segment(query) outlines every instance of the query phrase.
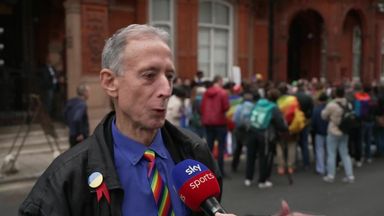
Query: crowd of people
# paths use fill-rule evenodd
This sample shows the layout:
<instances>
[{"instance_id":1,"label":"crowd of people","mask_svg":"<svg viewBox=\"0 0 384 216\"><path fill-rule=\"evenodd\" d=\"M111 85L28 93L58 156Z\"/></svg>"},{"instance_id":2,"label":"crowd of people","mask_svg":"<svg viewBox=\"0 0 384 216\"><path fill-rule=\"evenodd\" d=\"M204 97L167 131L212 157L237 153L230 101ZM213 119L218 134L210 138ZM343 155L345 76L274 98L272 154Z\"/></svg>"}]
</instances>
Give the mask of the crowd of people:
<instances>
[{"instance_id":1,"label":"crowd of people","mask_svg":"<svg viewBox=\"0 0 384 216\"><path fill-rule=\"evenodd\" d=\"M343 167L345 172L345 177L341 180L347 183L353 183L356 178L353 171L354 167L360 168L365 164L372 163L374 156L381 156L384 152L384 87L376 83L361 83L357 81L346 81L341 84L332 84L316 79L309 80L303 79L290 83L265 81L259 76L251 81L244 81L240 84L224 82L222 76L216 76L211 80L202 81L203 72L199 71L194 81L177 79L175 83L173 99L171 98L167 114L167 119L182 127L190 129L206 140L211 151L215 155L224 178L228 175L223 166L223 160L227 155L232 157L232 172L237 172L242 153L246 156L244 185L251 186L254 182L254 173L258 170L257 186L261 188L273 187L270 176L275 166L277 175L291 175L298 169L306 171L312 171L321 176L325 182L335 182L336 168ZM347 130L339 126L348 112L352 113L355 119L354 124L350 123ZM256 120L263 121L265 116L267 126L262 127L262 121L258 125ZM258 166L254 165L258 159Z\"/></svg>"}]
</instances>

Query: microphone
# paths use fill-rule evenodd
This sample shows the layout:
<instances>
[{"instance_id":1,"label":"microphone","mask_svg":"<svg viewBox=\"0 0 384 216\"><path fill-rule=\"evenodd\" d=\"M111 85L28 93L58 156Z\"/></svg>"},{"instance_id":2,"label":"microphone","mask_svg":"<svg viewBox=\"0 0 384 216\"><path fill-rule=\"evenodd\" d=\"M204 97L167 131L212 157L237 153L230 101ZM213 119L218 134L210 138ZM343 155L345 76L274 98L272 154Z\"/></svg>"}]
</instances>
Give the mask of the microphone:
<instances>
[{"instance_id":1,"label":"microphone","mask_svg":"<svg viewBox=\"0 0 384 216\"><path fill-rule=\"evenodd\" d=\"M181 199L188 207L194 211L203 211L206 215L210 216L214 216L216 212L227 213L218 201L217 199L220 194L220 189L219 184L214 174L203 164L195 160L187 159L177 164L174 168L172 172L172 176L174 181L174 188L178 193Z\"/></svg>"}]
</instances>

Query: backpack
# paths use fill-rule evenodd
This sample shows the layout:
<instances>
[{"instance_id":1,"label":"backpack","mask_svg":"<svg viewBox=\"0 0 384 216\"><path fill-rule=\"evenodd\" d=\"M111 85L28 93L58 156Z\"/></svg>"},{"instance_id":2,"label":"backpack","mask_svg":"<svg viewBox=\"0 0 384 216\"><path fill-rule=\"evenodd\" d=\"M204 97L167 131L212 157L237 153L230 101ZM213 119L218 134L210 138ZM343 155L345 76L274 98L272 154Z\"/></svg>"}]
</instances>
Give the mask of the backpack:
<instances>
[{"instance_id":1,"label":"backpack","mask_svg":"<svg viewBox=\"0 0 384 216\"><path fill-rule=\"evenodd\" d=\"M254 107L254 103L253 103L249 101L244 101L242 104L238 105L235 113L233 117L234 119L234 121L237 127L244 127L249 128L250 124L250 119L251 113Z\"/></svg>"},{"instance_id":2,"label":"backpack","mask_svg":"<svg viewBox=\"0 0 384 216\"><path fill-rule=\"evenodd\" d=\"M342 117L339 125L338 126L342 133L345 134L349 134L352 130L357 128L359 125L358 117L354 111L355 110L350 109L348 105L346 106L342 105L340 102L336 102L343 110Z\"/></svg>"},{"instance_id":3,"label":"backpack","mask_svg":"<svg viewBox=\"0 0 384 216\"><path fill-rule=\"evenodd\" d=\"M291 95L283 95L277 101L279 108L283 114L284 118L288 125L289 133L294 134L298 133L302 131L306 125L306 120L305 115L300 108L299 103L296 97Z\"/></svg>"},{"instance_id":4,"label":"backpack","mask_svg":"<svg viewBox=\"0 0 384 216\"><path fill-rule=\"evenodd\" d=\"M354 111L357 117L361 119L367 118L370 114L369 111L370 113L369 107L370 109L371 100L370 95L366 93L357 93L355 94L354 107Z\"/></svg>"},{"instance_id":5,"label":"backpack","mask_svg":"<svg viewBox=\"0 0 384 216\"><path fill-rule=\"evenodd\" d=\"M277 100L277 104L279 108L282 113L284 118L288 125L290 125L293 120L295 110L300 106L296 97L291 95L283 95Z\"/></svg>"},{"instance_id":6,"label":"backpack","mask_svg":"<svg viewBox=\"0 0 384 216\"><path fill-rule=\"evenodd\" d=\"M302 131L306 125L306 120L304 112L298 108L296 108L296 110L294 112L294 116L291 123L288 128L290 133L293 134L294 134L298 133Z\"/></svg>"},{"instance_id":7,"label":"backpack","mask_svg":"<svg viewBox=\"0 0 384 216\"><path fill-rule=\"evenodd\" d=\"M201 115L199 109L201 104L202 96L198 95L199 96L196 96L195 100L192 105L192 115L190 117L190 123L189 121L190 126L195 127L193 128L198 128L202 127L201 120Z\"/></svg>"},{"instance_id":8,"label":"backpack","mask_svg":"<svg viewBox=\"0 0 384 216\"><path fill-rule=\"evenodd\" d=\"M272 112L274 107L275 109L276 105L275 104L271 102L266 99L260 99L256 104L253 109L250 118L251 125L253 128L260 129L266 129L269 127L272 117Z\"/></svg>"}]
</instances>

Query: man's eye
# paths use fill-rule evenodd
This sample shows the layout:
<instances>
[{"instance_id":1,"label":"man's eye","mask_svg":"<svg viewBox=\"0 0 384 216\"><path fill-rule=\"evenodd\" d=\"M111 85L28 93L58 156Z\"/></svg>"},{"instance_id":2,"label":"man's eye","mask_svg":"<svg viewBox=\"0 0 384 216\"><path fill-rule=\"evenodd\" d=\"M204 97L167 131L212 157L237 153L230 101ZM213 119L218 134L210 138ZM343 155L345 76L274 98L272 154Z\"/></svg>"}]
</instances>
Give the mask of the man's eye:
<instances>
[{"instance_id":1,"label":"man's eye","mask_svg":"<svg viewBox=\"0 0 384 216\"><path fill-rule=\"evenodd\" d=\"M149 71L145 73L144 72L143 77L147 79L151 79L155 78L156 74L156 73L152 71Z\"/></svg>"},{"instance_id":2,"label":"man's eye","mask_svg":"<svg viewBox=\"0 0 384 216\"><path fill-rule=\"evenodd\" d=\"M167 74L167 79L171 81L173 81L175 78L175 74L173 73L169 73L171 74Z\"/></svg>"}]
</instances>

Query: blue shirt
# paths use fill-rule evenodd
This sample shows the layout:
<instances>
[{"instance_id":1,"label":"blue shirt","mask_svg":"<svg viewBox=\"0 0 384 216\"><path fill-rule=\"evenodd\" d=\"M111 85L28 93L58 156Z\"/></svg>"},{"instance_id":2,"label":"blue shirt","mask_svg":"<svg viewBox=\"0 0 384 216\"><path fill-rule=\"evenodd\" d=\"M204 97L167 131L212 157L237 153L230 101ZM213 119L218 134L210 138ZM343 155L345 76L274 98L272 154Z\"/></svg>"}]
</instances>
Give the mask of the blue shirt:
<instances>
[{"instance_id":1,"label":"blue shirt","mask_svg":"<svg viewBox=\"0 0 384 216\"><path fill-rule=\"evenodd\" d=\"M124 190L124 197L122 207L123 216L135 215L140 216L153 216L157 215L157 208L147 176L147 166L148 162L143 158L144 151L149 148L156 153L156 166L164 182L166 182L171 196L172 205L175 215L179 216L190 215L189 211L179 198L179 197L173 186L172 171L175 165L167 149L165 148L160 130L159 129L153 141L149 147L137 142L122 134L117 128L114 121L112 125L112 134L114 142L114 149L115 165L122 186Z\"/></svg>"}]
</instances>

